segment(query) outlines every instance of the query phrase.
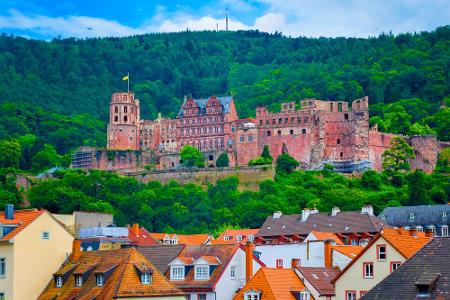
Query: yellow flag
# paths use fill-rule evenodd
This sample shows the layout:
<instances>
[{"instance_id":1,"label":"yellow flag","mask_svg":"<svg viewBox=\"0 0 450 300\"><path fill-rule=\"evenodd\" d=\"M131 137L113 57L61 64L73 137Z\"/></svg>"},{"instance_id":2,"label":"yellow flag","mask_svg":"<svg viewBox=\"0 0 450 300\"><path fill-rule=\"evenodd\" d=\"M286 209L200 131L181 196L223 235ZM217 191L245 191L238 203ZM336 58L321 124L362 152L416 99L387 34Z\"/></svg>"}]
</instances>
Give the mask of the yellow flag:
<instances>
[{"instance_id":1,"label":"yellow flag","mask_svg":"<svg viewBox=\"0 0 450 300\"><path fill-rule=\"evenodd\" d=\"M127 75L123 77L122 80L129 80L129 75Z\"/></svg>"}]
</instances>

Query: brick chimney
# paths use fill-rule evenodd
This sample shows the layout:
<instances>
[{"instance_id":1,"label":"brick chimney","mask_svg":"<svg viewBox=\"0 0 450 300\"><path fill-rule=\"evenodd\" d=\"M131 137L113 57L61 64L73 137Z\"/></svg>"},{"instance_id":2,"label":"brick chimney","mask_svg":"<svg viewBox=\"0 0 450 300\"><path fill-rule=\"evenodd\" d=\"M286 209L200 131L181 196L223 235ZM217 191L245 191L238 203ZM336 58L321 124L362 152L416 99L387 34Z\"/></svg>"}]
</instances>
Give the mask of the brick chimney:
<instances>
[{"instance_id":1,"label":"brick chimney","mask_svg":"<svg viewBox=\"0 0 450 300\"><path fill-rule=\"evenodd\" d=\"M74 239L73 242L72 249L72 253L71 258L72 262L78 262L81 256L81 240L77 239Z\"/></svg>"},{"instance_id":2,"label":"brick chimney","mask_svg":"<svg viewBox=\"0 0 450 300\"><path fill-rule=\"evenodd\" d=\"M134 223L132 226L131 230L135 236L139 236L139 225L138 223Z\"/></svg>"},{"instance_id":3,"label":"brick chimney","mask_svg":"<svg viewBox=\"0 0 450 300\"><path fill-rule=\"evenodd\" d=\"M247 242L245 248L245 252L246 258L245 256L246 262L246 282L249 282L253 275L253 250L254 246L252 242Z\"/></svg>"},{"instance_id":4,"label":"brick chimney","mask_svg":"<svg viewBox=\"0 0 450 300\"><path fill-rule=\"evenodd\" d=\"M324 266L327 268L331 268L332 266L332 247L331 249L332 244L332 240L325 240L324 243Z\"/></svg>"}]
</instances>

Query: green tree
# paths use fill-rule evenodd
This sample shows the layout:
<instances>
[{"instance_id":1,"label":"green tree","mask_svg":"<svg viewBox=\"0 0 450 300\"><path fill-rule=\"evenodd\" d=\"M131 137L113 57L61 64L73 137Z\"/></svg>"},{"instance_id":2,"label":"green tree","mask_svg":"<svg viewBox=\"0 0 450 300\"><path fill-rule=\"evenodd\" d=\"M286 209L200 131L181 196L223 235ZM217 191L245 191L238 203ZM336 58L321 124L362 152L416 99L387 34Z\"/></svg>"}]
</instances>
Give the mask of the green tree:
<instances>
[{"instance_id":1,"label":"green tree","mask_svg":"<svg viewBox=\"0 0 450 300\"><path fill-rule=\"evenodd\" d=\"M226 152L222 152L218 158L216 162L216 166L219 167L228 167L229 165L229 161L228 154Z\"/></svg>"},{"instance_id":2,"label":"green tree","mask_svg":"<svg viewBox=\"0 0 450 300\"><path fill-rule=\"evenodd\" d=\"M385 115L386 130L389 132L407 135L410 133L411 121L411 117L402 106L398 104L394 104L389 110Z\"/></svg>"},{"instance_id":3,"label":"green tree","mask_svg":"<svg viewBox=\"0 0 450 300\"><path fill-rule=\"evenodd\" d=\"M0 143L0 167L3 168L18 168L21 155L21 151L20 144L15 140L1 140Z\"/></svg>"},{"instance_id":4,"label":"green tree","mask_svg":"<svg viewBox=\"0 0 450 300\"><path fill-rule=\"evenodd\" d=\"M268 160L272 161L273 159L270 153L270 151L268 145L264 145L263 150L261 156L263 158L267 160Z\"/></svg>"},{"instance_id":5,"label":"green tree","mask_svg":"<svg viewBox=\"0 0 450 300\"><path fill-rule=\"evenodd\" d=\"M182 164L186 166L187 167L204 167L204 158L202 153L196 148L190 145L184 145L180 152L180 156L182 161Z\"/></svg>"},{"instance_id":6,"label":"green tree","mask_svg":"<svg viewBox=\"0 0 450 300\"><path fill-rule=\"evenodd\" d=\"M408 190L408 199L405 205L416 205L431 204L430 192L429 190L431 187L430 177L421 170L418 169L413 172L407 176Z\"/></svg>"},{"instance_id":7,"label":"green tree","mask_svg":"<svg viewBox=\"0 0 450 300\"><path fill-rule=\"evenodd\" d=\"M390 148L383 153L382 156L383 161L382 164L383 168L387 173L391 174L401 172L405 172L410 170L409 160L415 157L413 148L407 144L403 138L399 137L393 137L390 144Z\"/></svg>"},{"instance_id":8,"label":"green tree","mask_svg":"<svg viewBox=\"0 0 450 300\"><path fill-rule=\"evenodd\" d=\"M278 156L276 162L276 172L279 174L287 174L291 173L299 166L299 162L297 161L287 153L285 153Z\"/></svg>"},{"instance_id":9,"label":"green tree","mask_svg":"<svg viewBox=\"0 0 450 300\"><path fill-rule=\"evenodd\" d=\"M43 171L49 168L60 165L61 159L61 158L57 153L54 147L50 145L46 144L45 144L42 150L38 152L33 156L32 161L32 168L33 172L38 172Z\"/></svg>"}]
</instances>

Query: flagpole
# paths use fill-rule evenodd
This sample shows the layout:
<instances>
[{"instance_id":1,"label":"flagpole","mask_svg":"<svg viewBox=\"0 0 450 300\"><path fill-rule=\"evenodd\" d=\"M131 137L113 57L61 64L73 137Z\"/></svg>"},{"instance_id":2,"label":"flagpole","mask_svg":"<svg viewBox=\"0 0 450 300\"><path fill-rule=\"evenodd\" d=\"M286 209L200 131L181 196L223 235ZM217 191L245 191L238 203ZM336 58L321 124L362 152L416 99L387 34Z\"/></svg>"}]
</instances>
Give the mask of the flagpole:
<instances>
[{"instance_id":1,"label":"flagpole","mask_svg":"<svg viewBox=\"0 0 450 300\"><path fill-rule=\"evenodd\" d=\"M128 94L130 92L129 85L129 72L127 72L127 84Z\"/></svg>"}]
</instances>

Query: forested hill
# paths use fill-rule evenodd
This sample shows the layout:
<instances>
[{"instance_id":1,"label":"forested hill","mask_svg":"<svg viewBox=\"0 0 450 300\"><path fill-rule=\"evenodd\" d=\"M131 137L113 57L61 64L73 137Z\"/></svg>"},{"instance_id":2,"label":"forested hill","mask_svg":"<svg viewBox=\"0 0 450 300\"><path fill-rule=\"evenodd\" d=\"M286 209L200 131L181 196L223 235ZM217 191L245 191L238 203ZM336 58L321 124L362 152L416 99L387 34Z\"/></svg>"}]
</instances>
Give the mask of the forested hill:
<instances>
[{"instance_id":1,"label":"forested hill","mask_svg":"<svg viewBox=\"0 0 450 300\"><path fill-rule=\"evenodd\" d=\"M370 97L371 103L390 103L403 99L420 98L423 114L435 113L443 99L450 94L450 25L428 32L394 35L384 34L370 39L350 38L292 38L254 31L222 32L211 31L152 34L121 38L103 38L82 40L72 39L56 39L51 42L32 40L4 35L0 37L0 101L25 102L48 110L66 115L85 113L107 120L109 96L114 91L126 89L126 83L120 79L130 71L131 88L142 101L144 118L155 117L157 112L172 116L177 112L184 94L198 97L235 92L239 114L243 117L253 115L255 106L262 104L276 108L278 102L309 97L336 100L350 100L366 95Z\"/></svg>"},{"instance_id":2,"label":"forested hill","mask_svg":"<svg viewBox=\"0 0 450 300\"><path fill-rule=\"evenodd\" d=\"M384 35L367 39L347 38L292 38L253 31L223 32L186 32L142 35L123 38L103 38L82 40L70 39L56 39L50 42L0 35L0 152L4 155L0 160L0 167L12 167L38 172L56 165L67 165L70 160L70 151L82 145L105 146L110 96L112 92L126 90L126 82L121 79L129 71L131 80L131 88L141 100L143 118L154 118L158 112L174 117L180 107L182 96L204 97L234 93L240 117L253 116L257 105L269 105L273 111L279 109L279 101L295 101L309 97L334 100L352 100L368 94L371 104L371 124L377 124L381 131L405 134L436 134L440 140L450 141L450 26L444 26L433 31L414 34Z\"/></svg>"}]
</instances>

